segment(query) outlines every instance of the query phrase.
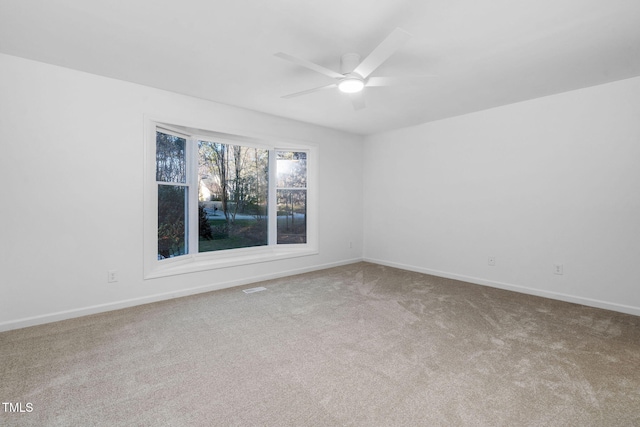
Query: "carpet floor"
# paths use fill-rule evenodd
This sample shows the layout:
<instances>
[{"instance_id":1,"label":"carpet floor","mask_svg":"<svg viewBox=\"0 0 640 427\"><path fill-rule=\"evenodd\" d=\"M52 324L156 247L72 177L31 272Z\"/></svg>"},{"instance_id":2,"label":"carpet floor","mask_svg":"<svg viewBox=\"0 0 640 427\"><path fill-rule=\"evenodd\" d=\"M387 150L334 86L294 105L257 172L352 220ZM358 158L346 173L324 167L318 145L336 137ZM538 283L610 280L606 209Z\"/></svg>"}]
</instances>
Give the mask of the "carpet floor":
<instances>
[{"instance_id":1,"label":"carpet floor","mask_svg":"<svg viewBox=\"0 0 640 427\"><path fill-rule=\"evenodd\" d=\"M640 317L551 300L367 263L361 263L38 326L0 333L0 426L608 426L640 426ZM268 289L247 294L241 290L261 286ZM24 412L14 412L19 402Z\"/></svg>"}]
</instances>

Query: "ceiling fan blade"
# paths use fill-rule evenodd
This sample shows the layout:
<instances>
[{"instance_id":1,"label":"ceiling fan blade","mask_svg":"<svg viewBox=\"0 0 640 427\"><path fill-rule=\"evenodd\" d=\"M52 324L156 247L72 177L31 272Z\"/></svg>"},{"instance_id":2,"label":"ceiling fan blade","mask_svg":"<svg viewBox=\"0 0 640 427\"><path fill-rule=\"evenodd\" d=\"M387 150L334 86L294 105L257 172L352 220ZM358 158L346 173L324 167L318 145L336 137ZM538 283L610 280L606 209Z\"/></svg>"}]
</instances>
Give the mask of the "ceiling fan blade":
<instances>
[{"instance_id":1,"label":"ceiling fan blade","mask_svg":"<svg viewBox=\"0 0 640 427\"><path fill-rule=\"evenodd\" d=\"M364 98L363 91L349 94L352 103L355 110L359 110L365 108L366 106Z\"/></svg>"},{"instance_id":2,"label":"ceiling fan blade","mask_svg":"<svg viewBox=\"0 0 640 427\"><path fill-rule=\"evenodd\" d=\"M304 95L319 91L326 89L335 88L337 87L337 84L329 84L329 85L318 87L311 89L283 96L281 97L286 99Z\"/></svg>"},{"instance_id":3,"label":"ceiling fan blade","mask_svg":"<svg viewBox=\"0 0 640 427\"><path fill-rule=\"evenodd\" d=\"M273 55L317 72L325 75L332 78L340 79L344 77L344 75L319 65L303 59L295 57L291 55L284 53L280 52Z\"/></svg>"},{"instance_id":4,"label":"ceiling fan blade","mask_svg":"<svg viewBox=\"0 0 640 427\"><path fill-rule=\"evenodd\" d=\"M403 45L411 35L409 33L400 28L397 28L388 36L355 68L354 72L365 78L367 77Z\"/></svg>"},{"instance_id":5,"label":"ceiling fan blade","mask_svg":"<svg viewBox=\"0 0 640 427\"><path fill-rule=\"evenodd\" d=\"M406 85L415 85L422 84L436 75L424 75L422 76L415 76L393 77L370 77L367 81L365 86L368 87L391 86Z\"/></svg>"}]
</instances>

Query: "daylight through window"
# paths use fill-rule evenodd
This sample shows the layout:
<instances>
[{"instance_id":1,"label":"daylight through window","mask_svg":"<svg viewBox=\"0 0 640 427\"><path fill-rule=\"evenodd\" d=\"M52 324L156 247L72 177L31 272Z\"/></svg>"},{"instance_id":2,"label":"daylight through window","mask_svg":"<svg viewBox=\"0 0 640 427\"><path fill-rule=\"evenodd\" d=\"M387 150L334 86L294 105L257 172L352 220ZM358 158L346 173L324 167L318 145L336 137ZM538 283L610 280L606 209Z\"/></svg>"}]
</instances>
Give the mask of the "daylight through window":
<instances>
[{"instance_id":1,"label":"daylight through window","mask_svg":"<svg viewBox=\"0 0 640 427\"><path fill-rule=\"evenodd\" d=\"M277 227L277 243L306 243L306 220L307 204L306 200L307 154L303 152L297 152L277 151L277 210L278 214Z\"/></svg>"},{"instance_id":2,"label":"daylight through window","mask_svg":"<svg viewBox=\"0 0 640 427\"><path fill-rule=\"evenodd\" d=\"M198 144L199 190L198 198L199 220L199 252L204 252L247 247L268 245L268 194L269 172L269 150L200 140Z\"/></svg>"}]
</instances>

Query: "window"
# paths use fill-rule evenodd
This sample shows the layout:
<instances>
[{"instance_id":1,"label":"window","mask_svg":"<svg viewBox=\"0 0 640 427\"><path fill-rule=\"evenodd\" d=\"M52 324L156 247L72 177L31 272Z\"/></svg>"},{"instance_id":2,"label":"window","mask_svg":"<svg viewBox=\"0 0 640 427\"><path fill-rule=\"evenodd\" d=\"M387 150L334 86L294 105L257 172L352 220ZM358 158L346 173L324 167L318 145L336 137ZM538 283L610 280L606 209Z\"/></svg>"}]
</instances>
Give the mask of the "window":
<instances>
[{"instance_id":1,"label":"window","mask_svg":"<svg viewBox=\"0 0 640 427\"><path fill-rule=\"evenodd\" d=\"M187 254L188 232L187 234L188 191L186 162L187 158L186 154L187 140L183 137L163 131L156 131L156 166L158 230L158 257L166 258Z\"/></svg>"},{"instance_id":2,"label":"window","mask_svg":"<svg viewBox=\"0 0 640 427\"><path fill-rule=\"evenodd\" d=\"M294 244L306 242L306 193L307 171L306 162L307 156L305 152L277 151L277 210L278 214L277 227L277 244L288 243Z\"/></svg>"},{"instance_id":3,"label":"window","mask_svg":"<svg viewBox=\"0 0 640 427\"><path fill-rule=\"evenodd\" d=\"M260 139L220 133L152 121L148 121L146 188L145 205L145 278L272 260L317 253L315 218L313 212L312 161L317 151L316 147L296 143L278 144Z\"/></svg>"},{"instance_id":4,"label":"window","mask_svg":"<svg viewBox=\"0 0 640 427\"><path fill-rule=\"evenodd\" d=\"M198 140L198 157L199 193L198 197L199 221L198 252L205 252L268 245L268 217L269 149L227 144L210 141Z\"/></svg>"}]
</instances>

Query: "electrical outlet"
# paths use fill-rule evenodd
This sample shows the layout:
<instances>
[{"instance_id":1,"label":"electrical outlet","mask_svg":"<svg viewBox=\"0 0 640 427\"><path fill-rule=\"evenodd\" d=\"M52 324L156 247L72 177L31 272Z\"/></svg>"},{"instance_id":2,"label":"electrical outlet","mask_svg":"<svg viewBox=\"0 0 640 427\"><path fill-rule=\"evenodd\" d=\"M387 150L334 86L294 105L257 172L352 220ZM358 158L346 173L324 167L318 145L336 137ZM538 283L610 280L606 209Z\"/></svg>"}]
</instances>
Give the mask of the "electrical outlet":
<instances>
[{"instance_id":1,"label":"electrical outlet","mask_svg":"<svg viewBox=\"0 0 640 427\"><path fill-rule=\"evenodd\" d=\"M119 278L118 272L115 270L109 270L107 273L107 282L110 283L118 282Z\"/></svg>"},{"instance_id":2,"label":"electrical outlet","mask_svg":"<svg viewBox=\"0 0 640 427\"><path fill-rule=\"evenodd\" d=\"M493 256L489 256L488 259L488 265L491 266L495 266L496 260L497 259Z\"/></svg>"},{"instance_id":3,"label":"electrical outlet","mask_svg":"<svg viewBox=\"0 0 640 427\"><path fill-rule=\"evenodd\" d=\"M563 265L561 264L554 264L553 267L553 273L557 275L563 275Z\"/></svg>"},{"instance_id":4,"label":"electrical outlet","mask_svg":"<svg viewBox=\"0 0 640 427\"><path fill-rule=\"evenodd\" d=\"M349 247L350 249L353 248L353 242L351 241L349 241Z\"/></svg>"}]
</instances>

